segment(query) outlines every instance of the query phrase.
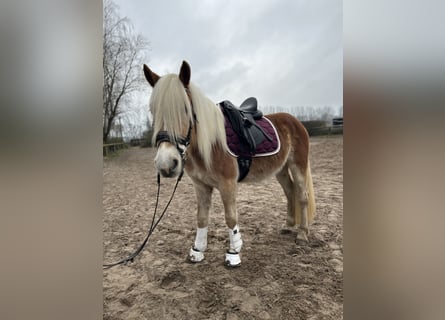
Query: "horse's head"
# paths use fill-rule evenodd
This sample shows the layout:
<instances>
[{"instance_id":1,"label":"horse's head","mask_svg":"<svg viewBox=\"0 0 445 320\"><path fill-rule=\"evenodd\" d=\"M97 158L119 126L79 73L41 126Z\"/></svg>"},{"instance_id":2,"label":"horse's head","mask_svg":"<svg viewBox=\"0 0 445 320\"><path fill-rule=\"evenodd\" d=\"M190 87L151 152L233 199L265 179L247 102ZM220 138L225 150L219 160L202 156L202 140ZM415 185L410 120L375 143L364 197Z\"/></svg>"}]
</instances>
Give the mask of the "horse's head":
<instances>
[{"instance_id":1,"label":"horse's head","mask_svg":"<svg viewBox=\"0 0 445 320\"><path fill-rule=\"evenodd\" d=\"M189 64L183 60L179 75L174 74L170 74L160 77L147 66L145 64L143 68L146 79L153 88L150 103L150 109L153 116L153 141L157 148L157 153L155 159L155 165L158 173L165 177L176 177L183 172L187 146L190 142L192 129L194 123L193 114L194 114L191 99L188 93L190 81L191 71Z\"/></svg>"}]
</instances>

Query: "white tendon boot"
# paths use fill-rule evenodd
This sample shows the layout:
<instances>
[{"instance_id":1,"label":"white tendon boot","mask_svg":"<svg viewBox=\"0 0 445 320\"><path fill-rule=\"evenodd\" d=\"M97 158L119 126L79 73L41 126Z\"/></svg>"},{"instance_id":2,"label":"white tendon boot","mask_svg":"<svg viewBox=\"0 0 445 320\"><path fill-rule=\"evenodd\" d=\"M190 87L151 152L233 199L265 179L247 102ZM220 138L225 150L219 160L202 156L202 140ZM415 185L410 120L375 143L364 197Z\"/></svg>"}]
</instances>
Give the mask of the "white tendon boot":
<instances>
[{"instance_id":1,"label":"white tendon boot","mask_svg":"<svg viewBox=\"0 0 445 320\"><path fill-rule=\"evenodd\" d=\"M208 227L204 227L206 228L197 228L196 236L195 240L194 245L190 250L189 257L190 261L194 263L200 262L204 260L204 253L202 253L206 250L207 246L207 237Z\"/></svg>"},{"instance_id":2,"label":"white tendon boot","mask_svg":"<svg viewBox=\"0 0 445 320\"><path fill-rule=\"evenodd\" d=\"M226 252L225 259L225 265L229 267L236 267L240 266L241 262L240 256L239 253L241 249L243 242L241 238L241 236L238 225L236 225L233 229L229 229L229 231L230 249Z\"/></svg>"}]
</instances>

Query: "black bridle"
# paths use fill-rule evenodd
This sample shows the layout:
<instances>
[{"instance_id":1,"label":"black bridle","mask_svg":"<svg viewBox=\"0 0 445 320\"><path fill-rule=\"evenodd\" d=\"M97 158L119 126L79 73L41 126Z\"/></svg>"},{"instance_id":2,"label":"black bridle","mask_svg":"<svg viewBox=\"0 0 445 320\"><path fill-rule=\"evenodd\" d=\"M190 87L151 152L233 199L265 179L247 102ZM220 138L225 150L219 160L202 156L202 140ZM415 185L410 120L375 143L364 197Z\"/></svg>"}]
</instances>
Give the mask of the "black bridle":
<instances>
[{"instance_id":1,"label":"black bridle","mask_svg":"<svg viewBox=\"0 0 445 320\"><path fill-rule=\"evenodd\" d=\"M191 97L190 89L186 86L185 88L186 93L189 98L192 111L192 118L189 119L189 127L187 133L185 137L181 136L175 137L166 131L159 131L156 136L155 142L157 149L162 142L168 142L176 146L177 149L181 156L182 164L181 177L183 174L186 158L186 150L189 145L191 140L191 136L193 125L193 121L197 122L197 118L194 109ZM186 111L187 113L187 108Z\"/></svg>"},{"instance_id":2,"label":"black bridle","mask_svg":"<svg viewBox=\"0 0 445 320\"><path fill-rule=\"evenodd\" d=\"M181 175L183 174L186 158L186 150L190 143L191 138L191 134L193 126L192 120L190 118L189 124L189 128L186 137L180 136L175 138L166 131L159 131L156 136L155 142L157 149L161 143L166 142L170 143L176 146L176 148L181 155L182 165Z\"/></svg>"}]
</instances>

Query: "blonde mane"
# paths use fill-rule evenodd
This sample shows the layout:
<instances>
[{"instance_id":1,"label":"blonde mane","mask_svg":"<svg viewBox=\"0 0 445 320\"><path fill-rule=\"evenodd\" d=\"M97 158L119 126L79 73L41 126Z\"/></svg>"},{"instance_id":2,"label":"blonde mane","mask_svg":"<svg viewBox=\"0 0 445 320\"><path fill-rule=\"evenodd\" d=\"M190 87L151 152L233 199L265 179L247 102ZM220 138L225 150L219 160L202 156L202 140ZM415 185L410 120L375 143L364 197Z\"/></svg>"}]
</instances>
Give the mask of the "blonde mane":
<instances>
[{"instance_id":1,"label":"blonde mane","mask_svg":"<svg viewBox=\"0 0 445 320\"><path fill-rule=\"evenodd\" d=\"M193 108L193 110L184 87L178 76L174 74L169 74L160 78L153 90L150 101L150 107L153 117L153 142L155 142L156 135L160 131L167 131L174 139L184 134L184 128L188 128L191 120L192 125L196 127L197 137L197 147L206 167L210 170L212 162L212 148L218 144L227 150L227 147L224 124L224 116L218 107L200 91L201 90L190 82L189 86ZM196 123L192 116L194 111L196 118Z\"/></svg>"}]
</instances>

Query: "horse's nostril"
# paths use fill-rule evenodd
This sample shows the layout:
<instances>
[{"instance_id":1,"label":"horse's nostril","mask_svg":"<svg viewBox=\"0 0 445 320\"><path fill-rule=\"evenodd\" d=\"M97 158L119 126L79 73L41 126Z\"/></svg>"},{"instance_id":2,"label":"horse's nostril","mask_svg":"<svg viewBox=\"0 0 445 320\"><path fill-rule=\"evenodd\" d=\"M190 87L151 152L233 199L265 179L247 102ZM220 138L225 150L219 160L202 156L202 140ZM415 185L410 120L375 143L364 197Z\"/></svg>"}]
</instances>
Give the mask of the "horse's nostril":
<instances>
[{"instance_id":1,"label":"horse's nostril","mask_svg":"<svg viewBox=\"0 0 445 320\"><path fill-rule=\"evenodd\" d=\"M178 165L178 160L177 159L173 159L173 165L172 169L175 169Z\"/></svg>"},{"instance_id":2,"label":"horse's nostril","mask_svg":"<svg viewBox=\"0 0 445 320\"><path fill-rule=\"evenodd\" d=\"M170 171L167 169L168 170L161 169L160 171L162 175L162 176L167 177L170 175Z\"/></svg>"}]
</instances>

